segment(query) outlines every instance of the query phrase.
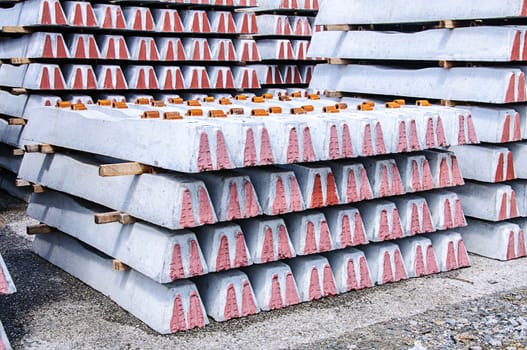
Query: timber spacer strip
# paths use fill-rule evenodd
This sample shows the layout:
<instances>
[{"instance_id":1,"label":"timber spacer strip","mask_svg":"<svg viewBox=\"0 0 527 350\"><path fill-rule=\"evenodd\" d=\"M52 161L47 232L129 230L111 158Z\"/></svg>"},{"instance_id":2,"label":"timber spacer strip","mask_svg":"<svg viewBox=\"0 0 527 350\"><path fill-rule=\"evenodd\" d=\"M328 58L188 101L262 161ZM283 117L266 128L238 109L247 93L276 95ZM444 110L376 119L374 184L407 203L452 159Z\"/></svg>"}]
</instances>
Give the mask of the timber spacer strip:
<instances>
[{"instance_id":1,"label":"timber spacer strip","mask_svg":"<svg viewBox=\"0 0 527 350\"><path fill-rule=\"evenodd\" d=\"M26 226L26 231L27 235L46 234L54 232L53 228L45 224L38 224L36 225Z\"/></svg>"},{"instance_id":2,"label":"timber spacer strip","mask_svg":"<svg viewBox=\"0 0 527 350\"><path fill-rule=\"evenodd\" d=\"M137 162L125 162L127 163L105 164L99 166L99 176L104 177L121 176L125 176L147 174L155 174L159 172L158 170L151 166L145 165L141 163Z\"/></svg>"},{"instance_id":3,"label":"timber spacer strip","mask_svg":"<svg viewBox=\"0 0 527 350\"><path fill-rule=\"evenodd\" d=\"M132 224L136 222L137 221L135 218L128 214L122 213L118 211L112 211L114 212L100 213L94 215L94 219L96 224L105 224L118 222L124 225L127 224Z\"/></svg>"},{"instance_id":4,"label":"timber spacer strip","mask_svg":"<svg viewBox=\"0 0 527 350\"><path fill-rule=\"evenodd\" d=\"M112 262L112 268L116 271L120 272L121 271L126 271L130 270L130 267L119 260L115 259L113 259Z\"/></svg>"}]
</instances>

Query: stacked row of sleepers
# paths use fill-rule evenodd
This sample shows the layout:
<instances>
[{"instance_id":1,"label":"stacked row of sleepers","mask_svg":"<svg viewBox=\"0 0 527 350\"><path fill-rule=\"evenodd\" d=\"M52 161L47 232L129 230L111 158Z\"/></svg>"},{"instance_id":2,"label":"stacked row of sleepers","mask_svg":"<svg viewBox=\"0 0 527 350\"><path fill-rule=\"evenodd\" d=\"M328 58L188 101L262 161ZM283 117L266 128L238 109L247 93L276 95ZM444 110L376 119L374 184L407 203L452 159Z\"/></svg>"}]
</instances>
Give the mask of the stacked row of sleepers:
<instances>
[{"instance_id":1,"label":"stacked row of sleepers","mask_svg":"<svg viewBox=\"0 0 527 350\"><path fill-rule=\"evenodd\" d=\"M19 136L23 127L26 110L40 105L54 105L60 101L92 103L99 99L122 100L123 95L130 101L146 91L150 94L175 96L182 91L231 91L247 88L260 88L255 69L245 67L239 63L259 61L260 57L254 40L240 38L257 32L256 19L252 12L237 13L235 9L255 6L257 2L248 0L224 1L149 1L148 6L102 2L46 0L29 0L21 2L13 2L12 6L0 9L0 59L2 63L0 67L0 168L0 187L15 196L27 201L30 193L24 187L18 188L14 186L22 155Z\"/></svg>"},{"instance_id":2,"label":"stacked row of sleepers","mask_svg":"<svg viewBox=\"0 0 527 350\"><path fill-rule=\"evenodd\" d=\"M467 181L465 186L456 190L468 218L468 227L461 230L467 249L477 254L501 260L507 260L526 256L527 200L526 144L527 100L525 77L527 54L527 5L524 1L512 0L505 3L488 0L482 1L466 1L462 7L455 0L433 4L423 1L381 1L374 4L361 0L346 1L328 0L322 6L316 24L325 26L326 31L314 34L310 55L332 57L331 64L318 66L312 82L313 87L350 94L402 96L443 100L444 104L455 105L468 111L477 134L483 144L457 146L450 149L457 155L462 173Z\"/></svg>"},{"instance_id":3,"label":"stacked row of sleepers","mask_svg":"<svg viewBox=\"0 0 527 350\"><path fill-rule=\"evenodd\" d=\"M256 41L260 53L261 63L252 66L257 70L260 84L265 88L306 87L310 82L315 63L321 62L321 58L309 58L307 54L312 33L317 30L314 24L315 16L319 7L320 0L262 0L258 2L258 7L250 10L255 11L258 33L252 36Z\"/></svg>"},{"instance_id":4,"label":"stacked row of sleepers","mask_svg":"<svg viewBox=\"0 0 527 350\"><path fill-rule=\"evenodd\" d=\"M61 62L54 66L11 56L12 63L25 65L2 65L10 84L0 99L1 113L11 116L3 125L1 135L19 156L18 184L34 184L27 214L43 223L28 228L29 234L36 234L33 249L39 255L103 293L158 332L171 333L207 325L210 319L223 321L367 287L469 266L469 260L458 229L466 225L461 200L452 190L464 183L456 156L442 148L478 142L470 115L463 109L436 106L410 106L399 100L386 104L350 99L345 104L304 91L292 93L281 86L273 94L232 96L209 89L197 90L181 98L171 91L136 89L130 82L142 75L130 62L111 62L112 84L120 80L118 70L123 73L128 89L101 91L34 88L33 81L51 85L60 80L60 73L73 72L63 86L75 87L76 76L89 77L90 69L71 71ZM23 32L35 28L67 28L68 35L75 34L76 12L89 13L90 2L28 1L14 6L19 9L29 8L15 26L4 25L4 32ZM125 5L121 8L125 24L170 5L180 12L182 4L152 1L131 16ZM147 60L150 67L143 73L144 81L165 66L163 62ZM129 28L116 30L130 49ZM119 13L112 5L102 4L113 21ZM55 16L62 9L68 24L57 25ZM100 2L91 4L96 19L101 17ZM192 63L196 71L203 67L208 72L213 66ZM33 26L23 22L32 18L42 24ZM100 68L92 68L98 85ZM101 49L100 34L94 40ZM105 29L92 29L104 36ZM26 41L27 33L15 39Z\"/></svg>"},{"instance_id":5,"label":"stacked row of sleepers","mask_svg":"<svg viewBox=\"0 0 527 350\"><path fill-rule=\"evenodd\" d=\"M465 112L453 108L405 106L399 100L396 109L356 100L363 111L316 95L264 96L211 97L198 100L138 100L127 103L68 104L32 109L27 114L28 122L21 136L26 149L18 177L41 187L31 198L27 214L43 223L27 230L37 234L33 248L39 255L97 289L160 333L170 333L206 325L210 320L223 321L367 287L470 265L460 234L452 230L466 225L459 197L447 188L464 184L456 158L451 152L432 149L469 140L465 123L459 127L458 115Z\"/></svg>"},{"instance_id":6,"label":"stacked row of sleepers","mask_svg":"<svg viewBox=\"0 0 527 350\"><path fill-rule=\"evenodd\" d=\"M3 259L0 253L0 296L8 295L16 292L15 286ZM0 322L0 350L10 350L11 346L5 332L1 320Z\"/></svg>"}]
</instances>

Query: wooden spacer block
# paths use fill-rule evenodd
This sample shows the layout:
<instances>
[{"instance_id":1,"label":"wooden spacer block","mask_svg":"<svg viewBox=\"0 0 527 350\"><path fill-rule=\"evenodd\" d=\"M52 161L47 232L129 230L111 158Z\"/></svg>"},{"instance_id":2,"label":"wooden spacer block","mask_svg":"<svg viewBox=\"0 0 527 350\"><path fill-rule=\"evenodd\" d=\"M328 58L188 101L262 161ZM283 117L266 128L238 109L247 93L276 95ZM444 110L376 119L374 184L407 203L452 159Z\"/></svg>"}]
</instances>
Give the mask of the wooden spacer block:
<instances>
[{"instance_id":1,"label":"wooden spacer block","mask_svg":"<svg viewBox=\"0 0 527 350\"><path fill-rule=\"evenodd\" d=\"M441 68L448 69L452 68L456 66L455 62L443 60L442 60L438 62L438 63Z\"/></svg>"},{"instance_id":2,"label":"wooden spacer block","mask_svg":"<svg viewBox=\"0 0 527 350\"><path fill-rule=\"evenodd\" d=\"M325 91L324 94L325 97L332 98L339 98L344 97L344 94L342 92L336 91Z\"/></svg>"},{"instance_id":3,"label":"wooden spacer block","mask_svg":"<svg viewBox=\"0 0 527 350\"><path fill-rule=\"evenodd\" d=\"M55 153L57 149L56 150L55 146L48 144L43 144L39 145L39 150L41 153L50 154Z\"/></svg>"},{"instance_id":4,"label":"wooden spacer block","mask_svg":"<svg viewBox=\"0 0 527 350\"><path fill-rule=\"evenodd\" d=\"M122 214L118 211L113 211L111 212L103 213L99 213L94 215L94 219L96 224L105 224L109 223L118 222L120 218L120 214Z\"/></svg>"},{"instance_id":5,"label":"wooden spacer block","mask_svg":"<svg viewBox=\"0 0 527 350\"><path fill-rule=\"evenodd\" d=\"M124 213L120 213L119 218L119 223L124 224L122 225L133 224L137 221L134 217Z\"/></svg>"},{"instance_id":6,"label":"wooden spacer block","mask_svg":"<svg viewBox=\"0 0 527 350\"><path fill-rule=\"evenodd\" d=\"M3 26L1 29L2 32L7 33L28 34L31 32L31 31L27 29L22 26Z\"/></svg>"},{"instance_id":7,"label":"wooden spacer block","mask_svg":"<svg viewBox=\"0 0 527 350\"><path fill-rule=\"evenodd\" d=\"M329 58L328 60L328 64L337 65L344 65L353 63L353 61L348 59L336 58Z\"/></svg>"},{"instance_id":8,"label":"wooden spacer block","mask_svg":"<svg viewBox=\"0 0 527 350\"><path fill-rule=\"evenodd\" d=\"M23 126L27 123L25 119L21 118L9 118L8 121L8 125L15 126Z\"/></svg>"},{"instance_id":9,"label":"wooden spacer block","mask_svg":"<svg viewBox=\"0 0 527 350\"><path fill-rule=\"evenodd\" d=\"M30 145L26 145L24 146L25 152L30 153L35 153L40 151L40 145L38 144L32 144Z\"/></svg>"},{"instance_id":10,"label":"wooden spacer block","mask_svg":"<svg viewBox=\"0 0 527 350\"><path fill-rule=\"evenodd\" d=\"M12 155L15 156L23 156L25 153L26 152L22 149L13 149L12 151Z\"/></svg>"},{"instance_id":11,"label":"wooden spacer block","mask_svg":"<svg viewBox=\"0 0 527 350\"><path fill-rule=\"evenodd\" d=\"M439 24L439 28L449 29L453 29L457 27L456 22L453 20L441 20Z\"/></svg>"},{"instance_id":12,"label":"wooden spacer block","mask_svg":"<svg viewBox=\"0 0 527 350\"><path fill-rule=\"evenodd\" d=\"M115 259L113 260L112 261L112 266L115 271L126 271L130 270L130 267L127 265L116 259Z\"/></svg>"},{"instance_id":13,"label":"wooden spacer block","mask_svg":"<svg viewBox=\"0 0 527 350\"><path fill-rule=\"evenodd\" d=\"M104 164L99 166L99 176L103 177L120 176L140 175L142 174L149 173L153 174L156 173L155 168L136 162L126 162L128 163Z\"/></svg>"},{"instance_id":14,"label":"wooden spacer block","mask_svg":"<svg viewBox=\"0 0 527 350\"><path fill-rule=\"evenodd\" d=\"M339 25L325 25L324 28L325 31L350 31L355 29L355 27L351 25L347 24L341 24Z\"/></svg>"},{"instance_id":15,"label":"wooden spacer block","mask_svg":"<svg viewBox=\"0 0 527 350\"><path fill-rule=\"evenodd\" d=\"M33 188L33 192L36 193L41 193L45 192L45 187L44 187L41 185L37 184L33 184L32 186Z\"/></svg>"},{"instance_id":16,"label":"wooden spacer block","mask_svg":"<svg viewBox=\"0 0 527 350\"><path fill-rule=\"evenodd\" d=\"M52 232L54 231L53 228L52 228L45 224L40 224L36 225L28 226L26 228L26 233L29 235L43 234L47 234Z\"/></svg>"},{"instance_id":17,"label":"wooden spacer block","mask_svg":"<svg viewBox=\"0 0 527 350\"><path fill-rule=\"evenodd\" d=\"M441 100L440 103L441 106L454 107L458 104L454 101L448 100Z\"/></svg>"},{"instance_id":18,"label":"wooden spacer block","mask_svg":"<svg viewBox=\"0 0 527 350\"><path fill-rule=\"evenodd\" d=\"M16 181L15 183L16 187L24 187L31 186L31 183L29 181L21 179L16 179Z\"/></svg>"},{"instance_id":19,"label":"wooden spacer block","mask_svg":"<svg viewBox=\"0 0 527 350\"><path fill-rule=\"evenodd\" d=\"M94 219L96 224L102 224L113 223L118 222L124 225L128 224L132 224L136 222L136 219L128 214L122 213L118 211L113 211L111 212L103 213L99 213L94 215Z\"/></svg>"}]
</instances>

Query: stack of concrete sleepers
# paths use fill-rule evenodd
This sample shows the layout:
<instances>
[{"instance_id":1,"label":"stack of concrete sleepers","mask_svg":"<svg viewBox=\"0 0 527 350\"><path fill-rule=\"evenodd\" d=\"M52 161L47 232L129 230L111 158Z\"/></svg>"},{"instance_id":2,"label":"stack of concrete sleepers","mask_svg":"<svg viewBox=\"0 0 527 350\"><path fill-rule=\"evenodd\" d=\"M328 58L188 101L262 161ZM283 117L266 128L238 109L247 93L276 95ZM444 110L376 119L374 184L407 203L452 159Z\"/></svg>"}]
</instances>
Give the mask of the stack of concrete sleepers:
<instances>
[{"instance_id":1,"label":"stack of concrete sleepers","mask_svg":"<svg viewBox=\"0 0 527 350\"><path fill-rule=\"evenodd\" d=\"M451 1L434 4L422 1L383 1L373 4L362 0L346 1L328 0L321 8L315 24L324 25L325 31L315 34L310 50L310 55L332 57L330 64L318 66L312 83L313 87L337 92L341 95L353 94L398 96L421 99L440 100L442 104L462 108L468 111L473 135L477 135L484 144L456 146L450 149L457 155L461 171L467 181L466 186L455 190L463 204L463 210L469 218L467 227L461 230L467 249L472 252L497 259L506 260L526 256L525 233L526 220L524 163L527 113L526 106L527 99L525 77L527 53L525 17L527 13L527 6L524 1L512 0L506 4L493 1L468 1L461 6ZM492 50L488 49L488 42L492 42Z\"/></svg>"},{"instance_id":2,"label":"stack of concrete sleepers","mask_svg":"<svg viewBox=\"0 0 527 350\"><path fill-rule=\"evenodd\" d=\"M29 0L21 2L11 2L11 7L0 9L0 116L0 188L26 201L30 193L26 188L14 186L23 151L18 138L25 123L26 111L36 106L53 105L62 102L80 102L89 104L102 98L113 101L132 100L142 96L152 99L177 98L181 91L230 91L260 88L255 70L239 65L239 61L250 62L260 59L255 41L240 36L257 32L255 15L249 12L237 13L236 9L257 5L255 1L170 1L148 1L148 6L84 1Z\"/></svg>"},{"instance_id":3,"label":"stack of concrete sleepers","mask_svg":"<svg viewBox=\"0 0 527 350\"><path fill-rule=\"evenodd\" d=\"M0 297L17 292L12 279L8 271L3 259L0 254ZM0 321L0 349L4 350L10 350L11 348L10 344L3 327L1 320ZM0 312L0 318L2 315Z\"/></svg>"},{"instance_id":4,"label":"stack of concrete sleepers","mask_svg":"<svg viewBox=\"0 0 527 350\"><path fill-rule=\"evenodd\" d=\"M33 245L36 253L103 293L160 333L170 333L206 325L210 318L222 321L367 287L467 266L469 262L460 234L432 232L465 226L465 219L458 196L446 188L463 184L455 156L451 152L432 150L440 146L456 145L466 130L456 127L457 116L465 112L454 108L427 108L397 104L398 108L374 107L372 102L361 101L362 111L317 95L277 98L267 93L262 96L211 97L203 100L135 101L116 103L101 99L97 104L66 104L29 110L22 138L26 151L18 176L44 189L31 197L28 214L42 223L28 228L29 234L37 234Z\"/></svg>"},{"instance_id":5,"label":"stack of concrete sleepers","mask_svg":"<svg viewBox=\"0 0 527 350\"><path fill-rule=\"evenodd\" d=\"M319 5L319 0L284 1L280 0L264 0L258 2L258 7L250 10L256 12L256 20L258 27L258 33L250 36L256 40L260 56L262 62L253 66L257 72L260 84L265 88L305 87L309 84L314 66L320 59L314 59L307 57L307 53L311 36L316 29L314 21Z\"/></svg>"}]
</instances>

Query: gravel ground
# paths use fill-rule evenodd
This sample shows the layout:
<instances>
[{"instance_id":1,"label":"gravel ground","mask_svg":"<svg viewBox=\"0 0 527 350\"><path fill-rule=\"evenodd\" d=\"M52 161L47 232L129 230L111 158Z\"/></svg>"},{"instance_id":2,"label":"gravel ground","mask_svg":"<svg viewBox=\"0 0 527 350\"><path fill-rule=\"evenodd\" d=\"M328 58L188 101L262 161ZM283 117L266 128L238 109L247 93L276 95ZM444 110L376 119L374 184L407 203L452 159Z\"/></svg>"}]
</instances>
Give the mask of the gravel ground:
<instances>
[{"instance_id":1,"label":"gravel ground","mask_svg":"<svg viewBox=\"0 0 527 350\"><path fill-rule=\"evenodd\" d=\"M274 349L282 348L305 349L527 349L527 258L504 263L471 255L472 268L465 269L373 288L223 323L213 322L206 328L169 336L158 335L107 298L31 253L30 242L24 234L25 226L35 222L24 215L24 204L0 193L0 209L7 226L0 231L0 250L17 285L18 293L0 299L0 317L15 348L26 349Z\"/></svg>"}]
</instances>

